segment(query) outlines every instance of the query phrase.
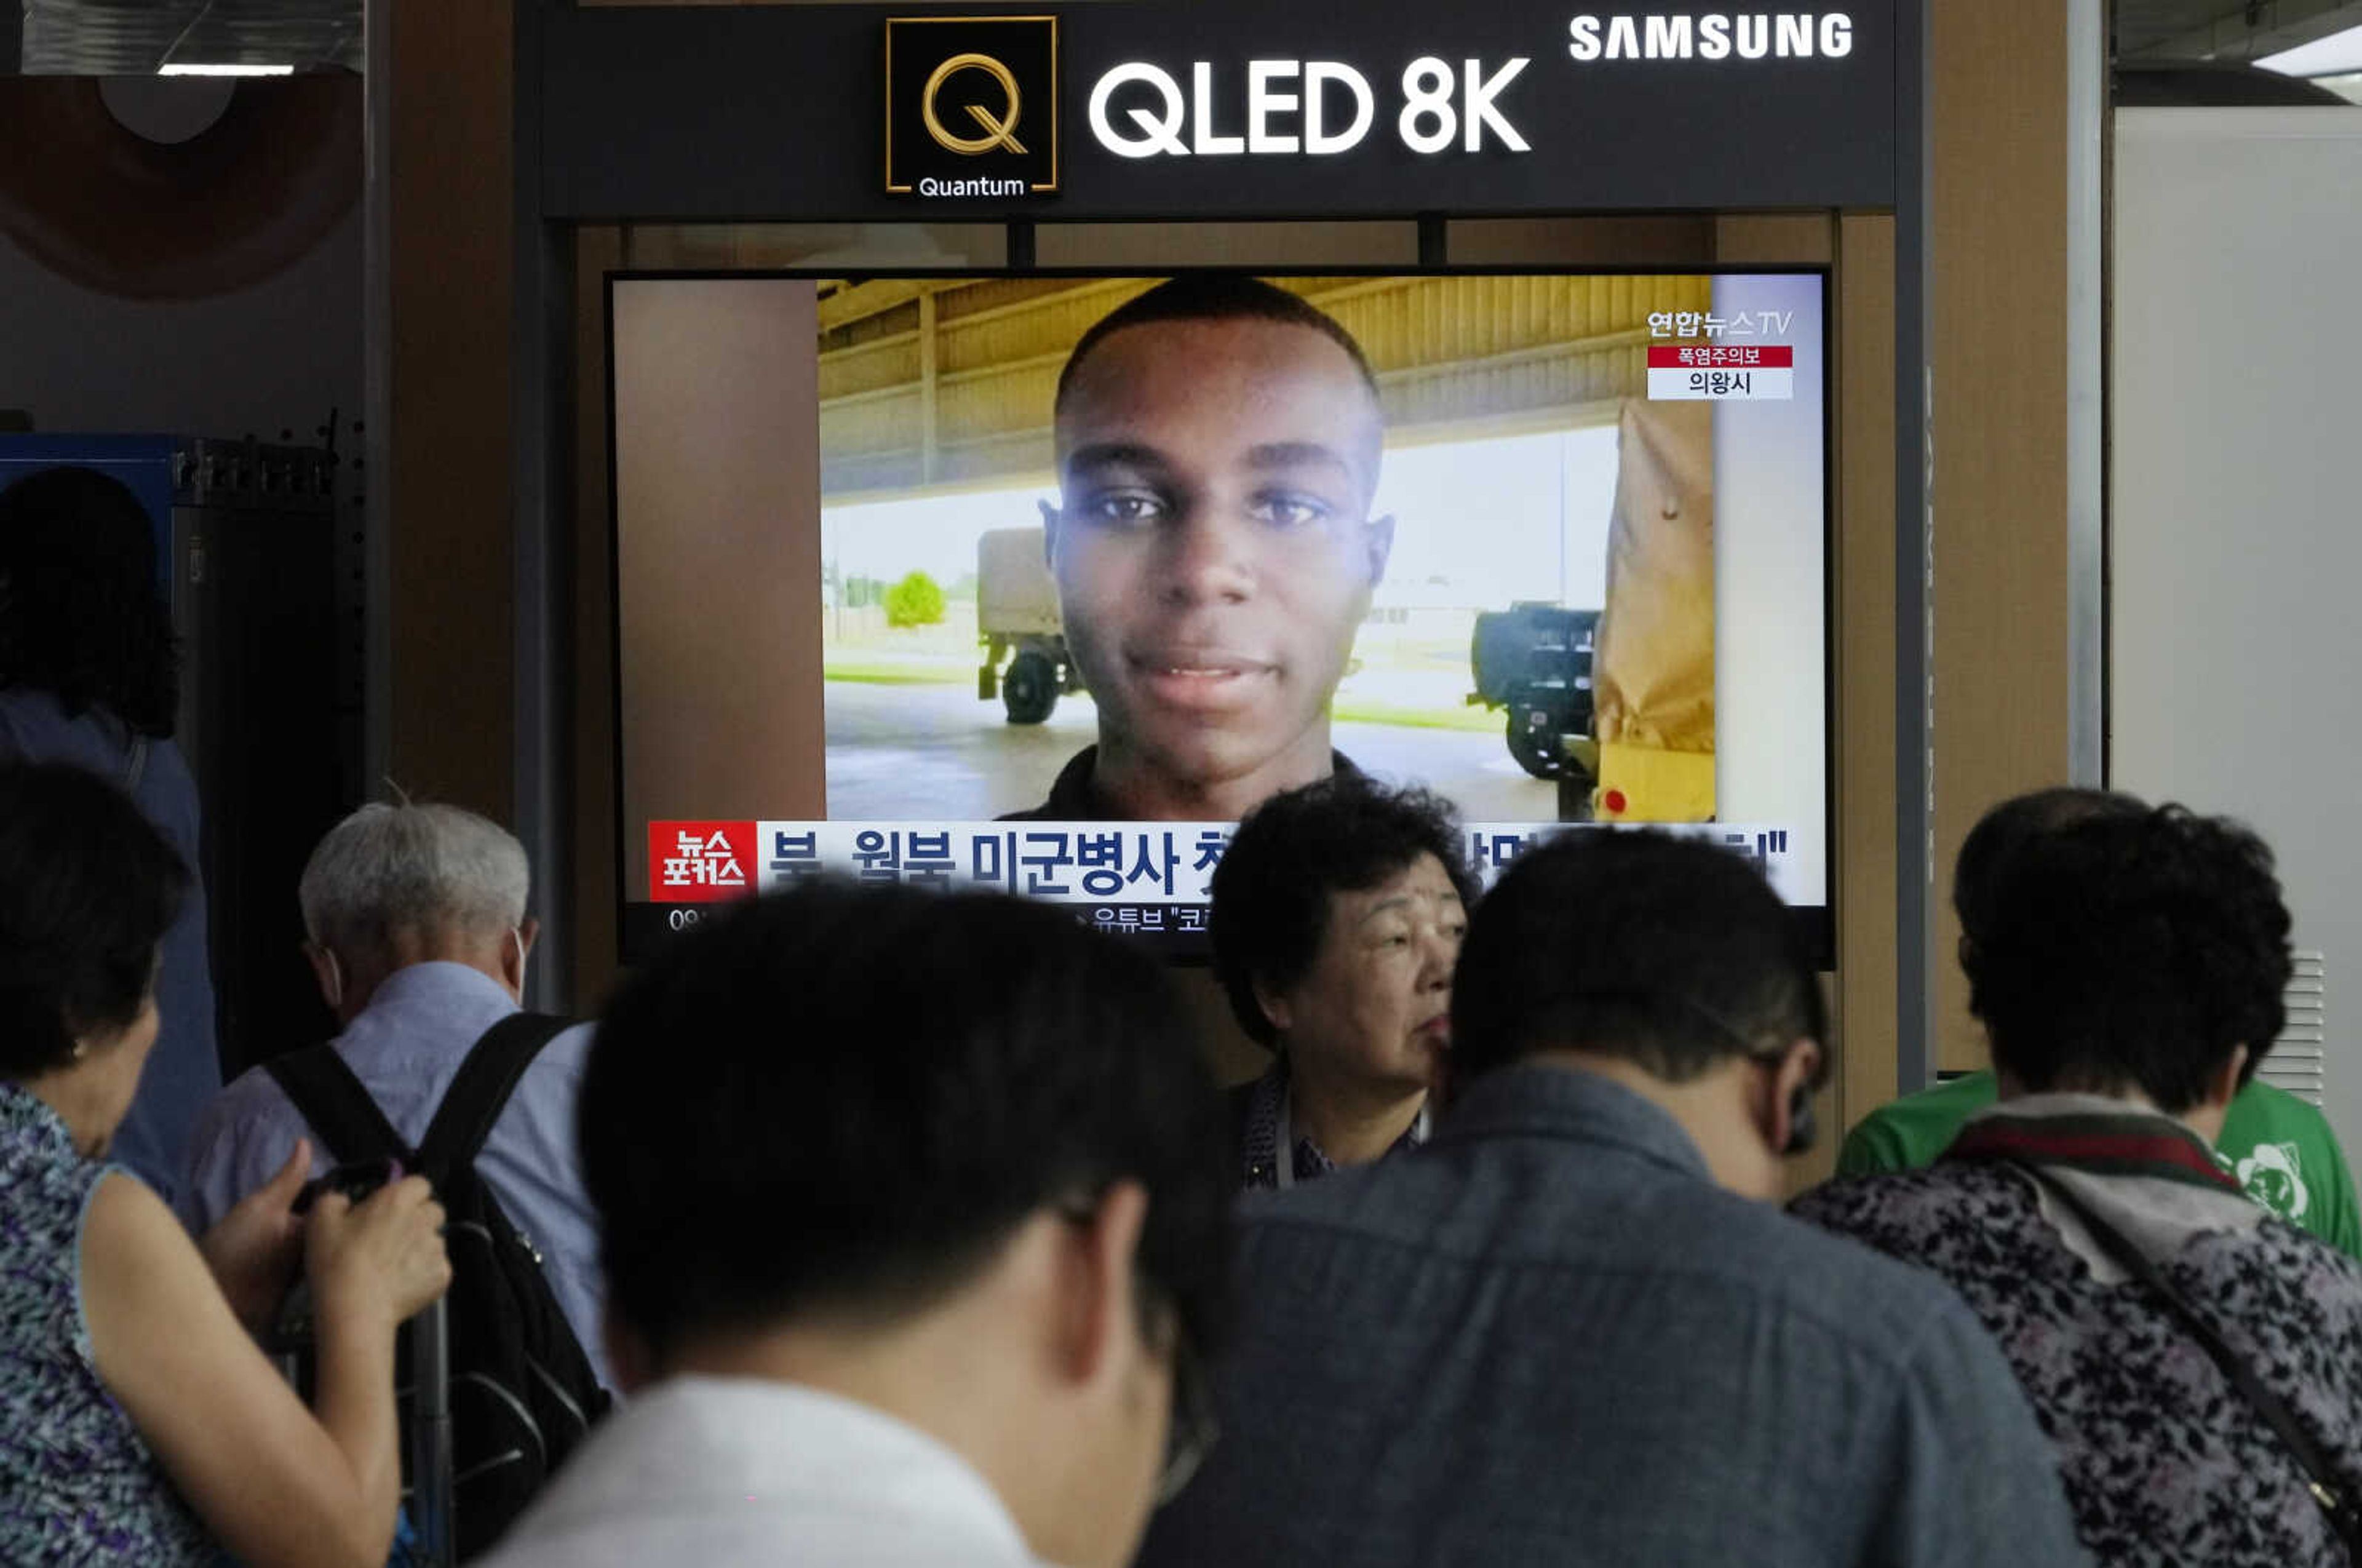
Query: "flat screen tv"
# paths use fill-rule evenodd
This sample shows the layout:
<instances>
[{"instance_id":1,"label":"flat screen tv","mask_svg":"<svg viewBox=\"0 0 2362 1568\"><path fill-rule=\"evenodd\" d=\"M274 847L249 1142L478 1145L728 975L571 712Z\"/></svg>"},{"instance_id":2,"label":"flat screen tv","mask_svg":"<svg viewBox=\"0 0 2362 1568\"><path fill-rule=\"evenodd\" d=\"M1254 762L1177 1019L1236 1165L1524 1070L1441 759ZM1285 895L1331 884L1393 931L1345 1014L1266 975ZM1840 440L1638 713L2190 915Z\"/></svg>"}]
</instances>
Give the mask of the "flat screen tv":
<instances>
[{"instance_id":1,"label":"flat screen tv","mask_svg":"<svg viewBox=\"0 0 2362 1568\"><path fill-rule=\"evenodd\" d=\"M1204 949L1208 879L1238 816L1269 793L1349 767L1452 801L1485 878L1550 834L1652 823L1715 838L1757 859L1827 960L1829 951L1827 276L1819 271L1252 275L1204 271L1177 274L614 274L609 287L619 845L625 958L701 920L715 903L817 874L1015 891L1184 956Z\"/></svg>"}]
</instances>

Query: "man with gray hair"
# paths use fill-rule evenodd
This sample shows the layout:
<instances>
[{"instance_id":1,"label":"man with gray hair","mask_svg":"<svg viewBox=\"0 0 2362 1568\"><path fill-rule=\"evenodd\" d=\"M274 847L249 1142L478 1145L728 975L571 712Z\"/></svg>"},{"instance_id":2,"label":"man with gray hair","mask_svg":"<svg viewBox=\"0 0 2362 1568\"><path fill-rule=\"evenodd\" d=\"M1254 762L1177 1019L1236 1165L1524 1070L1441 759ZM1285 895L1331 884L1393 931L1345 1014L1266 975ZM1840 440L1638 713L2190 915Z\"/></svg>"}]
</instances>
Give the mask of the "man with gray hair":
<instances>
[{"instance_id":1,"label":"man with gray hair","mask_svg":"<svg viewBox=\"0 0 2362 1568\"><path fill-rule=\"evenodd\" d=\"M494 823L454 806L366 805L326 834L308 861L298 888L309 958L323 998L342 1027L331 1045L407 1146L416 1148L472 1048L497 1025L518 1013L536 923L525 911L531 873L521 844ZM573 1134L576 1095L592 1026L565 1028L532 1056L495 1121L473 1166L516 1228L531 1240L557 1305L605 1384L594 1222L579 1177ZM254 1067L216 1096L198 1121L180 1206L182 1219L198 1234L283 1167L298 1140L308 1141L313 1175L326 1173L335 1159L268 1067Z\"/></svg>"}]
</instances>

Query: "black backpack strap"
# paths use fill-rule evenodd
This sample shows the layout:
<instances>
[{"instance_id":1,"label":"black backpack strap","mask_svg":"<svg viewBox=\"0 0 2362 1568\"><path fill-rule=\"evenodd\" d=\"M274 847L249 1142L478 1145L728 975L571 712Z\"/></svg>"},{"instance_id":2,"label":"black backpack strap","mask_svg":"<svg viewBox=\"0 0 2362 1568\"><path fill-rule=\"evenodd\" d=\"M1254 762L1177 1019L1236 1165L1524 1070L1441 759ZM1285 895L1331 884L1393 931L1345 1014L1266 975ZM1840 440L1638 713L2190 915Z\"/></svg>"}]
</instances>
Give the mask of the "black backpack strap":
<instances>
[{"instance_id":1,"label":"black backpack strap","mask_svg":"<svg viewBox=\"0 0 2362 1568\"><path fill-rule=\"evenodd\" d=\"M332 1043L321 1043L270 1059L266 1067L323 1143L334 1163L356 1164L399 1158L407 1165L414 1163L410 1149Z\"/></svg>"},{"instance_id":2,"label":"black backpack strap","mask_svg":"<svg viewBox=\"0 0 2362 1568\"><path fill-rule=\"evenodd\" d=\"M572 1022L564 1017L521 1011L501 1020L475 1043L441 1102L419 1146L417 1166L439 1188L450 1174L472 1165L524 1072L546 1044Z\"/></svg>"}]
</instances>

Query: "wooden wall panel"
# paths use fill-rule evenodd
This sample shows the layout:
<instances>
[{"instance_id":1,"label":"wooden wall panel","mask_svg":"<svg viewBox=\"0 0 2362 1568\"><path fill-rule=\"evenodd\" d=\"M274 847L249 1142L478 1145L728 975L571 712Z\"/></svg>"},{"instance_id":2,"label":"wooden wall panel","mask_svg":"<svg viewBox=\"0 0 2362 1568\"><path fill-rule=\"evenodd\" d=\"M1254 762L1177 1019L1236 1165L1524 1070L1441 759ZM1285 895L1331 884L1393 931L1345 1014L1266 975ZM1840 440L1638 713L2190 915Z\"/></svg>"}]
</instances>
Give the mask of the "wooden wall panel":
<instances>
[{"instance_id":1,"label":"wooden wall panel","mask_svg":"<svg viewBox=\"0 0 2362 1568\"><path fill-rule=\"evenodd\" d=\"M375 159L390 184L388 383L390 388L390 765L392 779L413 795L462 804L508 823L513 809L513 724L511 314L514 195L511 84L513 44L510 0L405 0L391 17L391 137Z\"/></svg>"},{"instance_id":2,"label":"wooden wall panel","mask_svg":"<svg viewBox=\"0 0 2362 1568\"><path fill-rule=\"evenodd\" d=\"M1974 820L2003 797L2069 779L2068 154L2068 10L2054 0L1977 0L1932 6L1930 358L1933 372L1935 565L1934 683L1936 898L1941 906L1931 956L1937 996L1937 1065L1955 1070L1984 1065L1982 1036L1967 1014L1949 898L1951 859Z\"/></svg>"},{"instance_id":3,"label":"wooden wall panel","mask_svg":"<svg viewBox=\"0 0 2362 1568\"><path fill-rule=\"evenodd\" d=\"M1839 999L1838 1132L1894 1096L1897 1084L1897 803L1894 796L1896 638L1895 220L1889 215L1848 216L1838 220L1836 310L1836 521L1834 535L1835 701L1839 720L1834 777L1838 840L1831 883L1837 893Z\"/></svg>"}]
</instances>

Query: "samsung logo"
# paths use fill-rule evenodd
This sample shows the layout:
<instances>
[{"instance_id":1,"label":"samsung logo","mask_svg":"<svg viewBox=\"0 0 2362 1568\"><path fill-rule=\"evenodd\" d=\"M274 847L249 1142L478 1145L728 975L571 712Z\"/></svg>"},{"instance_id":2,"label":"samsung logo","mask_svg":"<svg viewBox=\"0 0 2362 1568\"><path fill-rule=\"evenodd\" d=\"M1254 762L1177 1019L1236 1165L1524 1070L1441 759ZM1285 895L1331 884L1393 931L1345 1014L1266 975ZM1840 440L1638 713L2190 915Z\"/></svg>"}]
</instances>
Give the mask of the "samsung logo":
<instances>
[{"instance_id":1,"label":"samsung logo","mask_svg":"<svg viewBox=\"0 0 2362 1568\"><path fill-rule=\"evenodd\" d=\"M1854 27L1849 13L1709 14L1642 17L1579 15L1571 19L1569 54L1575 62L1625 60L1685 60L1842 59L1851 54Z\"/></svg>"}]
</instances>

